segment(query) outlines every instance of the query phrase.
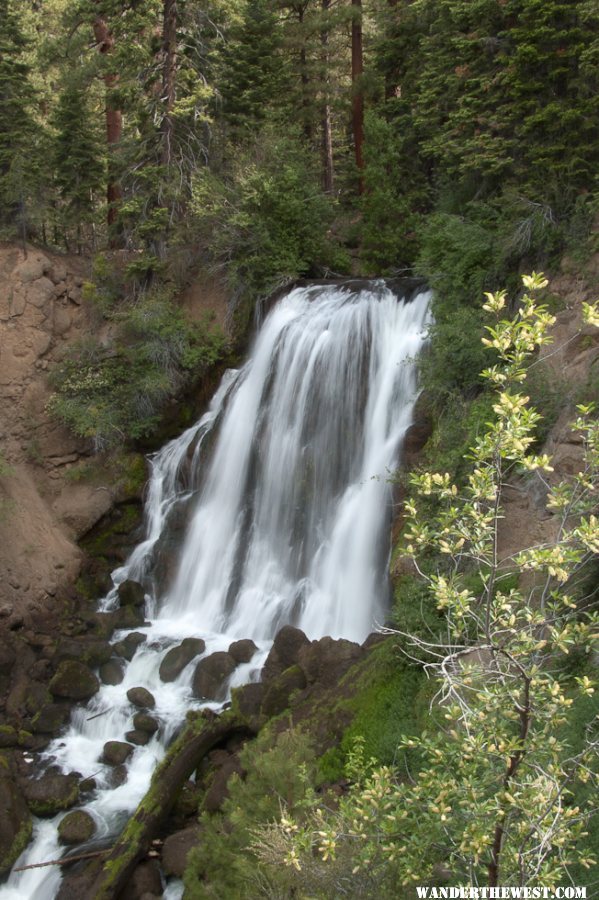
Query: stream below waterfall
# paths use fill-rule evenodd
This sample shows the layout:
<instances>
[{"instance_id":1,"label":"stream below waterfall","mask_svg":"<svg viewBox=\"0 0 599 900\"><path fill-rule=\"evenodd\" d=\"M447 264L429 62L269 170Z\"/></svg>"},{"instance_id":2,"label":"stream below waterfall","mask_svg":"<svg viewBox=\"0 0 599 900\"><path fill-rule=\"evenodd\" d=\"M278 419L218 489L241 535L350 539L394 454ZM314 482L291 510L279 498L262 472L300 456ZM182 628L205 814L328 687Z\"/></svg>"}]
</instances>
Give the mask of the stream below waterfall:
<instances>
[{"instance_id":1,"label":"stream below waterfall","mask_svg":"<svg viewBox=\"0 0 599 900\"><path fill-rule=\"evenodd\" d=\"M249 360L241 369L227 372L208 410L196 424L153 456L145 506L145 536L123 567L113 573L114 588L99 604L106 611L118 605L118 586L126 580L140 581L146 592L146 624L137 630L144 636L118 685L105 684L87 704L75 708L69 726L36 761L40 772L49 765L95 780L96 786L84 808L96 822L94 841L77 849L78 853L117 834L148 788L151 774L191 708L223 706L192 695L192 678L198 661L240 639L253 639L257 649L250 661L238 665L229 679L228 689L257 679L277 630L291 622L313 639L328 635L361 642L385 618L392 491L387 477L397 464L402 439L411 422L417 392L415 359L425 339L429 316L429 293L406 283L404 295L378 280L362 290L338 285L297 287L275 305L257 335ZM136 746L126 762L126 780L114 787L112 767L101 762L105 742L124 741L135 712L126 691L142 685L156 699L152 713L160 727L145 746ZM12 874L0 891L0 900L53 900L59 888L62 871L56 866ZM56 828L64 813L51 820L36 819L33 841L15 864L20 867L62 856ZM158 671L166 653L186 638L202 638L206 645L173 682L163 682ZM165 884L165 898L181 897L181 883ZM122 640L128 632L116 632L112 641Z\"/></svg>"}]
</instances>

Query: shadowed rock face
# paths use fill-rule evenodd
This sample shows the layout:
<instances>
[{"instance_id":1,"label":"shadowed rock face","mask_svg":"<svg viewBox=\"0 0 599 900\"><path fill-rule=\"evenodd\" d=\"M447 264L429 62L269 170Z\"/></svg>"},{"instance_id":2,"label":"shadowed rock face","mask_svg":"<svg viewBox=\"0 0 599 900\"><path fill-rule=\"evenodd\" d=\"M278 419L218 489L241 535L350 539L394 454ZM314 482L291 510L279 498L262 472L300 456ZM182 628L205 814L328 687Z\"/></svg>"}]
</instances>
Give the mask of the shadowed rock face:
<instances>
[{"instance_id":1,"label":"shadowed rock face","mask_svg":"<svg viewBox=\"0 0 599 900\"><path fill-rule=\"evenodd\" d=\"M194 697L216 701L226 698L226 682L237 666L235 659L228 652L220 651L212 654L199 662L195 670L192 685Z\"/></svg>"}]
</instances>

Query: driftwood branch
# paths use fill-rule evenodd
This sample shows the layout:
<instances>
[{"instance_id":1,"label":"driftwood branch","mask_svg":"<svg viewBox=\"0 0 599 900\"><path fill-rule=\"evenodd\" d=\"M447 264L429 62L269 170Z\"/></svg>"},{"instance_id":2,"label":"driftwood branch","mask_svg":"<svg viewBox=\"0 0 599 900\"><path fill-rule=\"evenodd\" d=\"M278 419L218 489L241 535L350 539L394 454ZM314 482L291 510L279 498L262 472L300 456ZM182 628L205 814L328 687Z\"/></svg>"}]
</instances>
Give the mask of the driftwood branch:
<instances>
[{"instance_id":1,"label":"driftwood branch","mask_svg":"<svg viewBox=\"0 0 599 900\"><path fill-rule=\"evenodd\" d=\"M108 854L110 852L110 848L102 850L91 851L81 854L68 856L53 860L17 867L12 870L14 872L22 872L27 870L50 866L54 865L63 866L86 859L94 858Z\"/></svg>"}]
</instances>

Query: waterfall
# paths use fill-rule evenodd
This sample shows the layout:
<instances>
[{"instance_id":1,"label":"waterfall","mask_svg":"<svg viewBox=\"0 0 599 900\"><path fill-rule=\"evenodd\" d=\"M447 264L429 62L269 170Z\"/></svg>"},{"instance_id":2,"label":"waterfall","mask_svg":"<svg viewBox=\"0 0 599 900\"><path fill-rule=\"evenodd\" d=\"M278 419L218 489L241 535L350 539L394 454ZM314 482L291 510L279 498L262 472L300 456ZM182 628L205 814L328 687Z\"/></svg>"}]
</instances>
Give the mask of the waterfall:
<instances>
[{"instance_id":1,"label":"waterfall","mask_svg":"<svg viewBox=\"0 0 599 900\"><path fill-rule=\"evenodd\" d=\"M209 705L191 696L192 664L174 682L162 683L158 668L168 649L186 637L203 637L207 656L240 638L252 638L259 649L250 663L240 665L231 677L230 687L257 677L276 631L287 622L299 626L311 639L327 635L361 641L384 619L387 597L388 528L392 516L389 475L397 465L402 439L410 424L417 390L414 360L422 346L429 318L429 292L410 287L401 298L382 280L361 289L331 285L298 287L277 303L263 323L248 362L240 370L227 372L205 416L153 457L145 507L146 535L124 566L113 573L114 588L100 604L106 611L118 604L117 586L128 578L141 582L146 590L148 623L140 630L147 638L126 668L122 684L103 686L87 705L76 708L68 728L42 755L46 763L96 779L96 790L86 808L97 824L96 838L113 835L146 792L152 772L190 707ZM110 768L100 761L105 741L124 739L133 711L126 690L141 684L154 694L160 730L127 760L127 781L114 788ZM56 869L37 869L13 874L0 892L1 900L53 900L62 877ZM20 858L18 866L58 857L57 818L36 823L33 843Z\"/></svg>"}]
</instances>

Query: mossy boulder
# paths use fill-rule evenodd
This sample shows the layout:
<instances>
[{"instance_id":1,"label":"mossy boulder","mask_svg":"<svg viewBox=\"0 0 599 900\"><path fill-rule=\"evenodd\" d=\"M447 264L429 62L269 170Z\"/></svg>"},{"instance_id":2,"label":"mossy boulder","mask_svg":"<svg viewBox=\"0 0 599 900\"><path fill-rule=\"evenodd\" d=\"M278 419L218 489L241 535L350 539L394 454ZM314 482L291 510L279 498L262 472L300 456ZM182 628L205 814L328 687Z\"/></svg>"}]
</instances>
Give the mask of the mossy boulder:
<instances>
[{"instance_id":1,"label":"mossy boulder","mask_svg":"<svg viewBox=\"0 0 599 900\"><path fill-rule=\"evenodd\" d=\"M237 666L235 659L227 652L220 651L212 654L199 662L193 675L192 689L195 697L215 701L223 700L226 695L226 682Z\"/></svg>"},{"instance_id":2,"label":"mossy boulder","mask_svg":"<svg viewBox=\"0 0 599 900\"><path fill-rule=\"evenodd\" d=\"M252 658L258 649L257 645L251 639L244 639L233 642L228 648L228 652L235 660L239 664L250 662Z\"/></svg>"},{"instance_id":3,"label":"mossy boulder","mask_svg":"<svg viewBox=\"0 0 599 900\"><path fill-rule=\"evenodd\" d=\"M58 826L58 830L59 840L61 844L69 846L76 845L89 840L94 834L96 830L96 823L90 814L82 810L76 810L67 814L61 821Z\"/></svg>"},{"instance_id":4,"label":"mossy boulder","mask_svg":"<svg viewBox=\"0 0 599 900\"><path fill-rule=\"evenodd\" d=\"M302 647L298 653L297 660L303 671L309 684L318 683L319 686L334 687L349 668L361 660L366 652L359 644L343 639L336 640L330 637L325 637Z\"/></svg>"},{"instance_id":5,"label":"mossy boulder","mask_svg":"<svg viewBox=\"0 0 599 900\"><path fill-rule=\"evenodd\" d=\"M206 647L205 641L199 638L186 638L177 646L170 649L166 654L160 664L159 673L161 680L166 683L171 682L177 679L185 667L197 656L204 652Z\"/></svg>"},{"instance_id":6,"label":"mossy boulder","mask_svg":"<svg viewBox=\"0 0 599 900\"><path fill-rule=\"evenodd\" d=\"M60 663L55 674L49 684L49 689L53 696L77 701L88 699L99 690L100 684L94 673L84 664L76 660L66 660Z\"/></svg>"},{"instance_id":7,"label":"mossy boulder","mask_svg":"<svg viewBox=\"0 0 599 900\"><path fill-rule=\"evenodd\" d=\"M121 741L113 740L105 743L103 749L102 758L102 762L112 766L119 766L124 764L134 750L133 745Z\"/></svg>"},{"instance_id":8,"label":"mossy boulder","mask_svg":"<svg viewBox=\"0 0 599 900\"><path fill-rule=\"evenodd\" d=\"M145 592L142 585L132 580L127 580L120 584L117 591L121 607L129 606L138 607L144 606L145 602Z\"/></svg>"},{"instance_id":9,"label":"mossy boulder","mask_svg":"<svg viewBox=\"0 0 599 900\"><path fill-rule=\"evenodd\" d=\"M68 722L70 715L70 706L66 703L51 703L45 705L33 718L31 724L31 729L34 733L41 734L55 734L63 728Z\"/></svg>"},{"instance_id":10,"label":"mossy boulder","mask_svg":"<svg viewBox=\"0 0 599 900\"><path fill-rule=\"evenodd\" d=\"M67 775L50 773L37 780L26 780L23 784L23 793L31 811L39 817L51 817L64 810L68 809L77 804L79 797L79 777L73 773Z\"/></svg>"},{"instance_id":11,"label":"mossy boulder","mask_svg":"<svg viewBox=\"0 0 599 900\"><path fill-rule=\"evenodd\" d=\"M232 693L232 704L233 708L244 720L248 720L260 714L261 707L267 687L262 683L250 683L241 687L234 689Z\"/></svg>"},{"instance_id":12,"label":"mossy boulder","mask_svg":"<svg viewBox=\"0 0 599 900\"><path fill-rule=\"evenodd\" d=\"M16 746L19 742L19 734L16 728L6 725L0 725L0 749L10 748Z\"/></svg>"},{"instance_id":13,"label":"mossy boulder","mask_svg":"<svg viewBox=\"0 0 599 900\"><path fill-rule=\"evenodd\" d=\"M3 812L0 816L0 875L7 873L31 839L32 829L31 815L24 796L19 787L9 772L0 770L0 808Z\"/></svg>"},{"instance_id":14,"label":"mossy boulder","mask_svg":"<svg viewBox=\"0 0 599 900\"><path fill-rule=\"evenodd\" d=\"M69 638L62 638L58 643L53 659L59 662L65 660L77 660L92 667L96 667L101 665L109 660L112 653L110 645L107 641L95 639L90 640Z\"/></svg>"},{"instance_id":15,"label":"mossy boulder","mask_svg":"<svg viewBox=\"0 0 599 900\"><path fill-rule=\"evenodd\" d=\"M151 692L142 686L139 686L128 689L127 693L127 697L133 705L140 709L153 709L155 706L155 699Z\"/></svg>"},{"instance_id":16,"label":"mossy boulder","mask_svg":"<svg viewBox=\"0 0 599 900\"><path fill-rule=\"evenodd\" d=\"M261 707L262 714L268 717L277 716L289 707L291 696L297 691L303 690L307 684L305 673L298 664L290 667L267 684Z\"/></svg>"},{"instance_id":17,"label":"mossy boulder","mask_svg":"<svg viewBox=\"0 0 599 900\"><path fill-rule=\"evenodd\" d=\"M262 670L262 680L266 681L279 675L298 662L299 653L304 648L309 646L310 642L304 632L297 628L287 625L282 628L277 634Z\"/></svg>"}]
</instances>

